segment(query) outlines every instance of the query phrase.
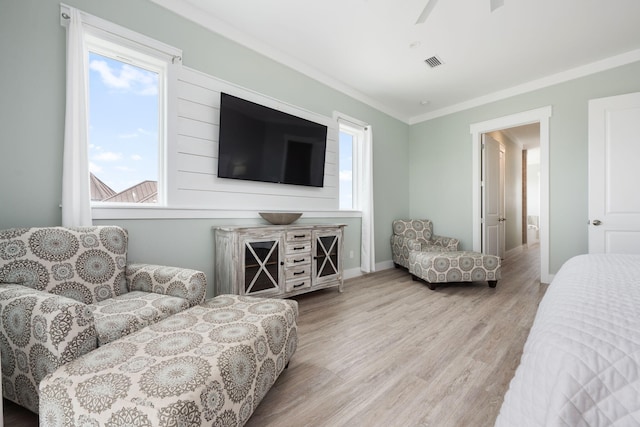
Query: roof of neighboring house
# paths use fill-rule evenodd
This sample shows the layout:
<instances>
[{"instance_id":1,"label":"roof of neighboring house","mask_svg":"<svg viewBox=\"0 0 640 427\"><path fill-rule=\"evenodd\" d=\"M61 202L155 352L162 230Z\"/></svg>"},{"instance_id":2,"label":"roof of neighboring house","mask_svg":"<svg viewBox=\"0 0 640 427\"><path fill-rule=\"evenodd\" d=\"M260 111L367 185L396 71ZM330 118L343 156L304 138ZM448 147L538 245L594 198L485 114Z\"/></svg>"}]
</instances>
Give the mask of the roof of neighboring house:
<instances>
[{"instance_id":1,"label":"roof of neighboring house","mask_svg":"<svg viewBox=\"0 0 640 427\"><path fill-rule=\"evenodd\" d=\"M91 200L96 201L100 201L116 195L116 192L98 178L92 173L90 173L90 188Z\"/></svg>"},{"instance_id":2,"label":"roof of neighboring house","mask_svg":"<svg viewBox=\"0 0 640 427\"><path fill-rule=\"evenodd\" d=\"M103 200L103 201L107 202L130 203L155 203L157 200L157 181L146 180L131 187Z\"/></svg>"}]
</instances>

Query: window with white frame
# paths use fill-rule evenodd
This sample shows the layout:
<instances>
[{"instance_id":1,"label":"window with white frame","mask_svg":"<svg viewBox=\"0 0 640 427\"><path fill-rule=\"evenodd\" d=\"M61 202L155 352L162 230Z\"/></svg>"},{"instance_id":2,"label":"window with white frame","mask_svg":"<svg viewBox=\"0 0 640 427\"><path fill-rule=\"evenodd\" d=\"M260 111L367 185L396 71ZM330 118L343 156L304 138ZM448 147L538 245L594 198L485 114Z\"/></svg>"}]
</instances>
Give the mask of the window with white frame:
<instances>
[{"instance_id":1,"label":"window with white frame","mask_svg":"<svg viewBox=\"0 0 640 427\"><path fill-rule=\"evenodd\" d=\"M138 206L142 204L166 205L166 170L169 128L168 113L169 92L174 92L177 81L175 68L181 59L181 52L177 49L112 23L82 12L82 33L85 56L84 71L86 84L87 158L90 181L91 205L96 206L117 204ZM65 9L61 5L62 14L65 18Z\"/></svg>"},{"instance_id":2,"label":"window with white frame","mask_svg":"<svg viewBox=\"0 0 640 427\"><path fill-rule=\"evenodd\" d=\"M164 101L163 91L166 84L166 62L101 39L89 37L87 41L88 57L88 79L89 121L88 150L92 201L108 203L158 203L163 174L162 162L164 149Z\"/></svg>"}]
</instances>

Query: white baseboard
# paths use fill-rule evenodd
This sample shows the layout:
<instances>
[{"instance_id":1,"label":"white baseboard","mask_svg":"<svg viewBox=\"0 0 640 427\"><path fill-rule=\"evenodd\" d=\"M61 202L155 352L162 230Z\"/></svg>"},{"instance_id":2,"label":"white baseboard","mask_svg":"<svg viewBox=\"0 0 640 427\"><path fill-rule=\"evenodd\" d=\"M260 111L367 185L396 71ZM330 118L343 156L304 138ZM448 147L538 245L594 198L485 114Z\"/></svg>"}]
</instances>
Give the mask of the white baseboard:
<instances>
[{"instance_id":1,"label":"white baseboard","mask_svg":"<svg viewBox=\"0 0 640 427\"><path fill-rule=\"evenodd\" d=\"M393 268L395 267L393 262L392 260L388 260L376 264L375 269L376 267L376 271L380 271Z\"/></svg>"},{"instance_id":2,"label":"white baseboard","mask_svg":"<svg viewBox=\"0 0 640 427\"><path fill-rule=\"evenodd\" d=\"M364 274L359 267L348 269L343 271L344 280L362 276ZM393 260L384 261L376 264L375 271L380 271L392 268L394 268Z\"/></svg>"},{"instance_id":3,"label":"white baseboard","mask_svg":"<svg viewBox=\"0 0 640 427\"><path fill-rule=\"evenodd\" d=\"M343 276L344 280L345 280L357 277L364 275L363 274L359 267L355 268L349 269L343 271Z\"/></svg>"}]
</instances>

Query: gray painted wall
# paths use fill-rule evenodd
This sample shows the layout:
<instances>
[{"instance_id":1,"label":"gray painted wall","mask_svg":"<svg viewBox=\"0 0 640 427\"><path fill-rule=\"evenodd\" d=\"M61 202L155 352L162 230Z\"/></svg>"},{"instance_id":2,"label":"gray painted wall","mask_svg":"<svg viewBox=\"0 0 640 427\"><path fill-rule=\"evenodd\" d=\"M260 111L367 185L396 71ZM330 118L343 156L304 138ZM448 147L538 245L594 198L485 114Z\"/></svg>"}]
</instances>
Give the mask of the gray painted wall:
<instances>
[{"instance_id":1,"label":"gray painted wall","mask_svg":"<svg viewBox=\"0 0 640 427\"><path fill-rule=\"evenodd\" d=\"M555 273L565 261L575 255L587 252L588 145L588 100L591 99L640 91L640 62L631 64L577 79L414 125L410 130L410 212L412 216L427 216L433 219L436 233L458 237L466 250L472 247L471 196L472 145L469 125L550 105L553 109L550 125L550 197L550 273Z\"/></svg>"},{"instance_id":2,"label":"gray painted wall","mask_svg":"<svg viewBox=\"0 0 640 427\"><path fill-rule=\"evenodd\" d=\"M0 228L60 225L60 211L65 93L65 29L59 25L59 0L32 0L10 1L2 0L0 18L0 67L2 78L0 82L0 122L2 133L0 144ZM329 117L336 110L371 124L373 128L375 244L377 262L390 261L391 255L388 241L393 218L408 216L408 138L409 126L354 99L184 19L148 1L127 1L72 0L64 2L89 13L182 49L184 65L275 98ZM230 218L222 220L195 219L94 221L126 226L131 237L129 257L133 260L191 267L205 271L211 286L213 279L213 242L212 225L252 222ZM360 261L360 220L351 218L304 218L304 222L334 222L347 223L345 242L345 269L358 268ZM348 258L349 251L354 251L354 258Z\"/></svg>"}]
</instances>

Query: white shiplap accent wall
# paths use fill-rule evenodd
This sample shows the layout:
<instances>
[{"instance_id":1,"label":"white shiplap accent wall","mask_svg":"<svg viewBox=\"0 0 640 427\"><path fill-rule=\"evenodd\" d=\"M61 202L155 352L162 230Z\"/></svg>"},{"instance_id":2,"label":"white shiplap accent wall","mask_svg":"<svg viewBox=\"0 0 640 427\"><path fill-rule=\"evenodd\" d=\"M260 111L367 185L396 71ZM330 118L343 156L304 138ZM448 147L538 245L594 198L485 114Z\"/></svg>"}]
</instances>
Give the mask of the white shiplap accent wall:
<instances>
[{"instance_id":1,"label":"white shiplap accent wall","mask_svg":"<svg viewBox=\"0 0 640 427\"><path fill-rule=\"evenodd\" d=\"M338 124L330 118L307 111L182 66L178 84L178 98L177 139L169 151L168 170L168 205L176 207L186 206L207 209L242 210L278 210L315 211L338 210ZM322 188L217 178L220 92L223 92L297 116L326 125L328 130L324 183Z\"/></svg>"}]
</instances>

